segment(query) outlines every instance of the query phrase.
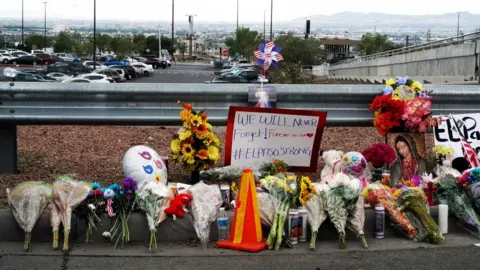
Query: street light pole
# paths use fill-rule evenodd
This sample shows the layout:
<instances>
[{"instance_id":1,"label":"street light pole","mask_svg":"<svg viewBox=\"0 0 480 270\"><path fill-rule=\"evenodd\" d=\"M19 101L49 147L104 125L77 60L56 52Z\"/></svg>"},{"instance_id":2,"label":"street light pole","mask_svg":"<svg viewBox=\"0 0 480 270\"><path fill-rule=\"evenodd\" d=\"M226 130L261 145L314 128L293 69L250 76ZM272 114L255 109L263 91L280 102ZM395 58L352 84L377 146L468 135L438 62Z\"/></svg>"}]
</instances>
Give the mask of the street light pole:
<instances>
[{"instance_id":1,"label":"street light pole","mask_svg":"<svg viewBox=\"0 0 480 270\"><path fill-rule=\"evenodd\" d=\"M458 12L457 27L457 37L460 36L460 12Z\"/></svg>"},{"instance_id":2,"label":"street light pole","mask_svg":"<svg viewBox=\"0 0 480 270\"><path fill-rule=\"evenodd\" d=\"M237 0L237 16L236 27L237 32L239 28L239 0Z\"/></svg>"},{"instance_id":3,"label":"street light pole","mask_svg":"<svg viewBox=\"0 0 480 270\"><path fill-rule=\"evenodd\" d=\"M22 0L22 41L21 43L23 46L24 42L24 0Z\"/></svg>"},{"instance_id":4,"label":"street light pole","mask_svg":"<svg viewBox=\"0 0 480 270\"><path fill-rule=\"evenodd\" d=\"M161 33L160 24L159 26L159 31L158 35L159 41L159 59L162 59L162 55L161 51L162 47L161 46ZM172 41L173 43L173 40Z\"/></svg>"},{"instance_id":5,"label":"street light pole","mask_svg":"<svg viewBox=\"0 0 480 270\"><path fill-rule=\"evenodd\" d=\"M47 14L46 12L47 2L46 1L42 2L44 5L44 52L47 46L47 33L46 18Z\"/></svg>"},{"instance_id":6,"label":"street light pole","mask_svg":"<svg viewBox=\"0 0 480 270\"><path fill-rule=\"evenodd\" d=\"M93 37L93 60L94 64L93 67L95 71L96 67L96 0L94 0L94 20Z\"/></svg>"},{"instance_id":7,"label":"street light pole","mask_svg":"<svg viewBox=\"0 0 480 270\"><path fill-rule=\"evenodd\" d=\"M263 41L265 44L266 40L266 11L267 11L265 8L264 13L264 20L263 35Z\"/></svg>"},{"instance_id":8,"label":"street light pole","mask_svg":"<svg viewBox=\"0 0 480 270\"><path fill-rule=\"evenodd\" d=\"M171 37L172 41L172 45L173 45L174 39L174 4L175 0L172 0L172 25L171 23L172 30Z\"/></svg>"},{"instance_id":9,"label":"street light pole","mask_svg":"<svg viewBox=\"0 0 480 270\"><path fill-rule=\"evenodd\" d=\"M270 16L271 14L270 19L270 41L274 40L273 39L273 0L271 0L271 6L270 10L271 12Z\"/></svg>"}]
</instances>

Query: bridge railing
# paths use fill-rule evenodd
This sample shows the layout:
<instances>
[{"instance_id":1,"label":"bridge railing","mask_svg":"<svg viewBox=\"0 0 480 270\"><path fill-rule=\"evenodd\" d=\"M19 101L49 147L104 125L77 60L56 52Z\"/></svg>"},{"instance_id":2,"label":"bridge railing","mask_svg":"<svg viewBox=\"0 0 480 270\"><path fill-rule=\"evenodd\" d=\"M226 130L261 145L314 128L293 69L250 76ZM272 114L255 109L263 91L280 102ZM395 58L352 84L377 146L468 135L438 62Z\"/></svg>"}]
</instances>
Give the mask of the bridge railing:
<instances>
[{"instance_id":1,"label":"bridge railing","mask_svg":"<svg viewBox=\"0 0 480 270\"><path fill-rule=\"evenodd\" d=\"M374 54L344 60L331 64L332 66L342 64L356 62L366 61L381 58L390 57L396 55L408 54L413 52L426 50L438 48L462 43L475 41L480 40L480 31L467 34L434 41L426 43L418 44L397 49Z\"/></svg>"},{"instance_id":2,"label":"bridge railing","mask_svg":"<svg viewBox=\"0 0 480 270\"><path fill-rule=\"evenodd\" d=\"M16 171L16 156L17 150L16 127L20 125L146 125L177 126L181 124L179 117L181 106L177 104L177 100L193 103L195 108L207 110L211 123L217 125L226 125L229 106L249 106L248 93L252 85L178 84L74 84L52 83L0 83L0 162L0 173L11 173ZM328 111L327 126L372 126L373 114L368 108L374 97L382 93L382 87L374 85L270 85L276 88L276 108ZM428 85L428 89L434 92L433 114L470 113L480 112L480 85Z\"/></svg>"}]
</instances>

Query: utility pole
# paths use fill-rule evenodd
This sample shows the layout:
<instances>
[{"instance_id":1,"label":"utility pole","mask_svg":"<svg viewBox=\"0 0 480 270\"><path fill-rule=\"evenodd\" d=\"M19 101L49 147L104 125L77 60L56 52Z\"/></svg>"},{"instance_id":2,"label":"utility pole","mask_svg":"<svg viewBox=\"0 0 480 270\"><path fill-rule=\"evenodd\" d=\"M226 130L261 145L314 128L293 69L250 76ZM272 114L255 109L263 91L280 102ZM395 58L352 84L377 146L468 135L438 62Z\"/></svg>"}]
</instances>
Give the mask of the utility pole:
<instances>
[{"instance_id":1,"label":"utility pole","mask_svg":"<svg viewBox=\"0 0 480 270\"><path fill-rule=\"evenodd\" d=\"M409 35L407 35L406 38L406 47L410 46L409 45Z\"/></svg>"},{"instance_id":2,"label":"utility pole","mask_svg":"<svg viewBox=\"0 0 480 270\"><path fill-rule=\"evenodd\" d=\"M47 46L47 33L46 18L47 14L46 11L47 3L46 1L41 3L45 4L44 5L44 52Z\"/></svg>"},{"instance_id":3,"label":"utility pole","mask_svg":"<svg viewBox=\"0 0 480 270\"><path fill-rule=\"evenodd\" d=\"M237 32L239 28L239 0L237 0L237 16L236 27Z\"/></svg>"},{"instance_id":4,"label":"utility pole","mask_svg":"<svg viewBox=\"0 0 480 270\"><path fill-rule=\"evenodd\" d=\"M159 41L159 59L162 59L162 55L161 50L162 50L161 43L161 33L160 24L159 26L159 35L158 33ZM172 41L173 43L173 40Z\"/></svg>"},{"instance_id":5,"label":"utility pole","mask_svg":"<svg viewBox=\"0 0 480 270\"><path fill-rule=\"evenodd\" d=\"M309 37L310 31L310 20L307 20L306 23L305 39L306 41Z\"/></svg>"},{"instance_id":6,"label":"utility pole","mask_svg":"<svg viewBox=\"0 0 480 270\"><path fill-rule=\"evenodd\" d=\"M460 36L460 12L458 12L457 27L457 37Z\"/></svg>"},{"instance_id":7,"label":"utility pole","mask_svg":"<svg viewBox=\"0 0 480 270\"><path fill-rule=\"evenodd\" d=\"M185 16L188 16L189 28L188 41L189 39L189 55L190 59L192 57L193 41L194 32L193 27L194 16L197 16L193 14L188 14Z\"/></svg>"},{"instance_id":8,"label":"utility pole","mask_svg":"<svg viewBox=\"0 0 480 270\"><path fill-rule=\"evenodd\" d=\"M24 0L22 0L22 41L21 43L23 46L24 42Z\"/></svg>"},{"instance_id":9,"label":"utility pole","mask_svg":"<svg viewBox=\"0 0 480 270\"><path fill-rule=\"evenodd\" d=\"M273 0L271 0L271 6L270 10L271 12L270 16L271 14L270 19L270 41L273 40Z\"/></svg>"},{"instance_id":10,"label":"utility pole","mask_svg":"<svg viewBox=\"0 0 480 270\"><path fill-rule=\"evenodd\" d=\"M174 13L174 8L175 0L172 0L172 25L171 23L172 31L171 36L172 42L172 46L174 42L174 16L175 18Z\"/></svg>"},{"instance_id":11,"label":"utility pole","mask_svg":"<svg viewBox=\"0 0 480 270\"><path fill-rule=\"evenodd\" d=\"M265 8L264 13L264 20L263 35L263 41L265 45L266 42L266 11L267 11Z\"/></svg>"},{"instance_id":12,"label":"utility pole","mask_svg":"<svg viewBox=\"0 0 480 270\"><path fill-rule=\"evenodd\" d=\"M95 71L96 67L96 0L94 0L94 19L93 36L93 61L94 63L93 68Z\"/></svg>"}]
</instances>

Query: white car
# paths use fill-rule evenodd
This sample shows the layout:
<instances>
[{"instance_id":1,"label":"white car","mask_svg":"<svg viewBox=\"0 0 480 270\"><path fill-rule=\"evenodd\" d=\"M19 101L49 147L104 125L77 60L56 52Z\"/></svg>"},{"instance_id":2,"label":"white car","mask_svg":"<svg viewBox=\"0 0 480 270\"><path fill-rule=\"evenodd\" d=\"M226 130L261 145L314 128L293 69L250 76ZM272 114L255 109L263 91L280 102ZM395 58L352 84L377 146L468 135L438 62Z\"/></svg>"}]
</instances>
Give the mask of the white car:
<instances>
[{"instance_id":1,"label":"white car","mask_svg":"<svg viewBox=\"0 0 480 270\"><path fill-rule=\"evenodd\" d=\"M86 79L90 81L92 83L115 83L116 81L110 77L102 74L91 73L89 74L83 74L79 75L74 79Z\"/></svg>"},{"instance_id":2,"label":"white car","mask_svg":"<svg viewBox=\"0 0 480 270\"><path fill-rule=\"evenodd\" d=\"M61 82L64 83L91 83L93 82L87 79L81 78L74 78L67 80Z\"/></svg>"},{"instance_id":3,"label":"white car","mask_svg":"<svg viewBox=\"0 0 480 270\"><path fill-rule=\"evenodd\" d=\"M143 75L145 76L149 76L149 75L154 73L154 70L152 65L145 64L145 63L138 62L133 64L132 65L132 66L138 68L143 69Z\"/></svg>"},{"instance_id":4,"label":"white car","mask_svg":"<svg viewBox=\"0 0 480 270\"><path fill-rule=\"evenodd\" d=\"M7 64L9 60L14 59L12 58L16 58L15 57L7 53L0 53L0 63Z\"/></svg>"},{"instance_id":5,"label":"white car","mask_svg":"<svg viewBox=\"0 0 480 270\"><path fill-rule=\"evenodd\" d=\"M93 70L94 68L93 69L94 62L92 61L84 61L82 64L87 68ZM99 70L104 69L109 67L103 65L98 62L96 63L95 64L95 70Z\"/></svg>"},{"instance_id":6,"label":"white car","mask_svg":"<svg viewBox=\"0 0 480 270\"><path fill-rule=\"evenodd\" d=\"M46 75L47 77L57 79L59 81L63 82L63 81L72 79L74 77L64 74L65 73L53 72L51 73L49 73Z\"/></svg>"},{"instance_id":7,"label":"white car","mask_svg":"<svg viewBox=\"0 0 480 270\"><path fill-rule=\"evenodd\" d=\"M121 79L122 82L127 80L127 75L124 69L120 68L112 68L120 75Z\"/></svg>"},{"instance_id":8,"label":"white car","mask_svg":"<svg viewBox=\"0 0 480 270\"><path fill-rule=\"evenodd\" d=\"M64 60L66 62L72 62L74 61L74 57L70 54L64 53L57 53L56 55L60 58Z\"/></svg>"}]
</instances>

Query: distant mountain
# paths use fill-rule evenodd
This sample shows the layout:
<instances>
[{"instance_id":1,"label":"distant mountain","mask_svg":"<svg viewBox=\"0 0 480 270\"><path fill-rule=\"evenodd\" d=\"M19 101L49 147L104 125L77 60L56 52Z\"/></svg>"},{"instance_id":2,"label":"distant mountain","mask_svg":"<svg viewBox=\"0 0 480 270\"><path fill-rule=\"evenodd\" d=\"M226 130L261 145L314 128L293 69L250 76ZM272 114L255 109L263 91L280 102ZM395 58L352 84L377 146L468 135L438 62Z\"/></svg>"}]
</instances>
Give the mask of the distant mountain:
<instances>
[{"instance_id":1,"label":"distant mountain","mask_svg":"<svg viewBox=\"0 0 480 270\"><path fill-rule=\"evenodd\" d=\"M294 19L293 22L304 21L308 19L315 23L336 24L403 24L427 24L448 26L457 25L458 15L457 13L448 13L437 15L432 15L428 14L424 15L404 15L381 13L369 13L347 12L343 12L330 15L316 15ZM460 21L461 25L480 26L480 14L474 14L467 12L462 12L460 15Z\"/></svg>"}]
</instances>

